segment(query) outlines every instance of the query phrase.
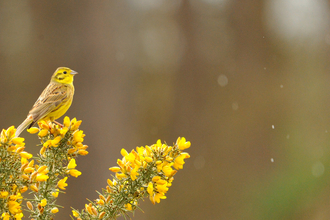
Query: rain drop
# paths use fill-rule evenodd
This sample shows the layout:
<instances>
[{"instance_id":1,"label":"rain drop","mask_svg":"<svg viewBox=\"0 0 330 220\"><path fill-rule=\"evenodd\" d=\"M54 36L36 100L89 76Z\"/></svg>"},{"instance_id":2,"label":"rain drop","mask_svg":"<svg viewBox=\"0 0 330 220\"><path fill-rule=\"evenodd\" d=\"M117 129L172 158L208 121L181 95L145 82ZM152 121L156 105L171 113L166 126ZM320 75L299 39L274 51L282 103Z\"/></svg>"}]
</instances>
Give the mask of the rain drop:
<instances>
[{"instance_id":1,"label":"rain drop","mask_svg":"<svg viewBox=\"0 0 330 220\"><path fill-rule=\"evenodd\" d=\"M194 164L195 168L199 170L200 169L202 169L205 165L205 158L202 156L197 156L195 160L194 159Z\"/></svg>"},{"instance_id":2,"label":"rain drop","mask_svg":"<svg viewBox=\"0 0 330 220\"><path fill-rule=\"evenodd\" d=\"M238 110L238 103L237 102L233 102L232 104L232 108L234 111Z\"/></svg>"},{"instance_id":3,"label":"rain drop","mask_svg":"<svg viewBox=\"0 0 330 220\"><path fill-rule=\"evenodd\" d=\"M218 79L218 84L223 87L227 85L228 83L228 78L224 75L223 74L219 76Z\"/></svg>"},{"instance_id":4,"label":"rain drop","mask_svg":"<svg viewBox=\"0 0 330 220\"><path fill-rule=\"evenodd\" d=\"M325 168L322 162L319 161L315 163L312 166L312 175L316 177L319 177L323 175L324 173Z\"/></svg>"}]
</instances>

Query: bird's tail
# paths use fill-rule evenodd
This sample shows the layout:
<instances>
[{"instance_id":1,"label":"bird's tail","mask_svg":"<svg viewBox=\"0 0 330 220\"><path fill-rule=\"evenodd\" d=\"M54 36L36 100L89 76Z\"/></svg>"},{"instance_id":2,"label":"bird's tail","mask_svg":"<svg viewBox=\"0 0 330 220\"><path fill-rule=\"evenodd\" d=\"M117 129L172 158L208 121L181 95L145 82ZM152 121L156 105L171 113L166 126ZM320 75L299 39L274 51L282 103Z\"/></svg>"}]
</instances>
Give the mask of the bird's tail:
<instances>
[{"instance_id":1,"label":"bird's tail","mask_svg":"<svg viewBox=\"0 0 330 220\"><path fill-rule=\"evenodd\" d=\"M33 119L31 115L27 117L17 128L15 137L18 137L24 129L33 123Z\"/></svg>"}]
</instances>

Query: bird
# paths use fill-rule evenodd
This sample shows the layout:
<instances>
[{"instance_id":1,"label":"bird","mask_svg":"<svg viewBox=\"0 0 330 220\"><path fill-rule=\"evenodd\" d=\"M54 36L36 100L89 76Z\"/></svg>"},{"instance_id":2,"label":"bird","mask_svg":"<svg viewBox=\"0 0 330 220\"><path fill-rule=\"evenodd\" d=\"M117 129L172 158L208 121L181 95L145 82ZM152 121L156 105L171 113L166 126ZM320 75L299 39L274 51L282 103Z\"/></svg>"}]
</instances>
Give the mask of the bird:
<instances>
[{"instance_id":1,"label":"bird","mask_svg":"<svg viewBox=\"0 0 330 220\"><path fill-rule=\"evenodd\" d=\"M15 136L18 137L25 128L30 128L39 121L43 120L57 123L55 120L59 118L65 114L70 107L72 103L74 94L74 87L73 83L74 77L77 73L77 72L67 67L58 67L52 76L49 84L43 91L29 112L26 119L17 127L16 134Z\"/></svg>"}]
</instances>

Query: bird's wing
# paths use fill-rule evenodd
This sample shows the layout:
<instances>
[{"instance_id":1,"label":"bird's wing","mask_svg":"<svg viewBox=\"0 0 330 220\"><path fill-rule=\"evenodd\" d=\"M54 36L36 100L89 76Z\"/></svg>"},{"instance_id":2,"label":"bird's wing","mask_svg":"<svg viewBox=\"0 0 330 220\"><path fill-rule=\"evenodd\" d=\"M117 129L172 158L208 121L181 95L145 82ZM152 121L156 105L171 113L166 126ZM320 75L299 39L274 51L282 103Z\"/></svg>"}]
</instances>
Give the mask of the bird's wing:
<instances>
[{"instance_id":1,"label":"bird's wing","mask_svg":"<svg viewBox=\"0 0 330 220\"><path fill-rule=\"evenodd\" d=\"M56 109L62 102L64 100L67 98L67 87L64 85L51 82L45 89L39 97L30 111L29 114L33 116L34 122L35 122L41 119L49 113Z\"/></svg>"}]
</instances>

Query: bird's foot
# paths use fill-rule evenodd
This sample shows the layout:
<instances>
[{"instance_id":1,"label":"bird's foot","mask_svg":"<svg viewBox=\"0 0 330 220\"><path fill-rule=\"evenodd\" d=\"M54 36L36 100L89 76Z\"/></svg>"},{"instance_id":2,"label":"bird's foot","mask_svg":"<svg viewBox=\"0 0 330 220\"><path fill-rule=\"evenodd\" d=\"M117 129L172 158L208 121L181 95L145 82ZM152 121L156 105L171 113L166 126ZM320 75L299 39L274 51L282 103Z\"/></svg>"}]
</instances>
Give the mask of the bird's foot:
<instances>
[{"instance_id":1,"label":"bird's foot","mask_svg":"<svg viewBox=\"0 0 330 220\"><path fill-rule=\"evenodd\" d=\"M62 124L54 120L53 122L60 126L62 129L64 126Z\"/></svg>"}]
</instances>

